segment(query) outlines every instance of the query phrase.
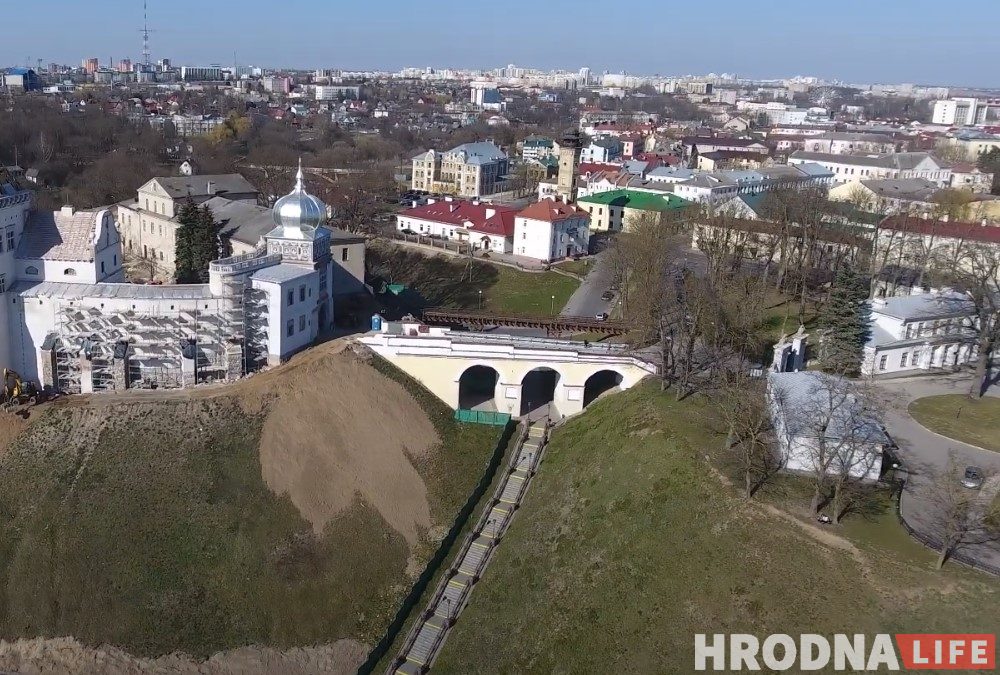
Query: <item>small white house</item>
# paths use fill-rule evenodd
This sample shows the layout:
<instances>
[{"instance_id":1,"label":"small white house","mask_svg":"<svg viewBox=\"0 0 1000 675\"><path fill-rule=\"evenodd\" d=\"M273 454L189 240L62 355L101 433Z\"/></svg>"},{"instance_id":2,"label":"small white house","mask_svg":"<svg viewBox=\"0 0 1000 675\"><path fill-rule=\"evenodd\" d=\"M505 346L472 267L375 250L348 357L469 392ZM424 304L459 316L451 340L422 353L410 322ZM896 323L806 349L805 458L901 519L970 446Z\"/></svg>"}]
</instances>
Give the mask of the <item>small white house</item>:
<instances>
[{"instance_id":1,"label":"small white house","mask_svg":"<svg viewBox=\"0 0 1000 675\"><path fill-rule=\"evenodd\" d=\"M856 480L876 481L881 477L884 453L892 447L892 442L863 398L856 394L852 381L816 371L772 372L768 374L768 399L781 462L784 470L795 473L814 474L820 470L831 475L841 475L843 471Z\"/></svg>"},{"instance_id":2,"label":"small white house","mask_svg":"<svg viewBox=\"0 0 1000 675\"><path fill-rule=\"evenodd\" d=\"M532 258L546 262L588 253L590 232L589 225L590 215L572 204L554 199L543 199L527 207L516 215L514 223L514 235L513 250L514 254Z\"/></svg>"},{"instance_id":3,"label":"small white house","mask_svg":"<svg viewBox=\"0 0 1000 675\"><path fill-rule=\"evenodd\" d=\"M872 301L872 321L870 338L864 349L862 372L867 375L878 375L917 372L941 368L952 368L972 362L976 358L974 305L965 294L954 291L938 292L876 299Z\"/></svg>"}]
</instances>

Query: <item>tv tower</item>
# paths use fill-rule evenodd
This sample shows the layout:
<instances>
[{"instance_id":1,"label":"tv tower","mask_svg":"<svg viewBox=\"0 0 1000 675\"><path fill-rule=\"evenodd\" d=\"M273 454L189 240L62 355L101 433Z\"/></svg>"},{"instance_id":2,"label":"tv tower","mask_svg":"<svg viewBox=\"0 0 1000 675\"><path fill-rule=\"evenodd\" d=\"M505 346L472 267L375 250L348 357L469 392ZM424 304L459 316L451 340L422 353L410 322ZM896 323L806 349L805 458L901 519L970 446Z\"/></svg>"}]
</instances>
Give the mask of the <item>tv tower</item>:
<instances>
[{"instance_id":1,"label":"tv tower","mask_svg":"<svg viewBox=\"0 0 1000 675\"><path fill-rule=\"evenodd\" d=\"M143 64L146 70L150 70L150 56L149 35L147 11L147 0L143 0L143 27L142 31L143 43L143 47L142 51L143 57Z\"/></svg>"}]
</instances>

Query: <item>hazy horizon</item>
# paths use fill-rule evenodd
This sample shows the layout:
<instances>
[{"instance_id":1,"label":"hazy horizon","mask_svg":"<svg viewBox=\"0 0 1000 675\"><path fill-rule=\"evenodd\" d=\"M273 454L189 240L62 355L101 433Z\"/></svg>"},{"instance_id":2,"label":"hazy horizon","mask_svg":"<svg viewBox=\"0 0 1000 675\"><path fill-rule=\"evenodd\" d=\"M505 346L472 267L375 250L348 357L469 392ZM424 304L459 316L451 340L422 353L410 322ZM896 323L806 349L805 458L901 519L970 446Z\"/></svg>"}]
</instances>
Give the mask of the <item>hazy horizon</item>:
<instances>
[{"instance_id":1,"label":"hazy horizon","mask_svg":"<svg viewBox=\"0 0 1000 675\"><path fill-rule=\"evenodd\" d=\"M775 79L802 75L853 83L902 83L992 88L1000 86L1000 42L991 35L992 21L976 21L976 15L987 16L996 8L985 0L971 0L963 5L961 15L940 15L940 4L923 0L877 3L847 0L836 6L814 6L782 0L751 10L746 4L725 0L713 4L713 15L689 5L673 6L646 0L636 0L623 8L592 2L510 0L501 7L439 0L427 11L413 12L411 4L393 0L370 4L340 6L318 0L287 0L279 5L263 0L222 0L210 14L195 0L150 1L149 20L152 59L169 58L177 65L234 64L251 65L274 68L369 70L397 70L403 66L488 70L511 63L530 68L627 72L639 75L736 74L744 78ZM41 0L31 5L17 4L5 10L5 20L31 30L9 31L0 45L0 67L49 62L76 64L86 57L141 60L142 1L98 0L66 6L69 0Z\"/></svg>"}]
</instances>

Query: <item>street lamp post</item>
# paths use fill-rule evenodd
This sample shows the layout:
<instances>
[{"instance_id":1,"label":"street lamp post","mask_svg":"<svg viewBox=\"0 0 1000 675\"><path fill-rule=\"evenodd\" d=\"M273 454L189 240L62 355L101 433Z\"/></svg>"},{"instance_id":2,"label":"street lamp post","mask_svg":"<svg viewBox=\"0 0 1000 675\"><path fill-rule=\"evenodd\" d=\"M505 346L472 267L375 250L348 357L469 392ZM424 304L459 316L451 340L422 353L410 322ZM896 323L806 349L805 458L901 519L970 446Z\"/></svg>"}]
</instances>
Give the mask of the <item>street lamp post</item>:
<instances>
[{"instance_id":1,"label":"street lamp post","mask_svg":"<svg viewBox=\"0 0 1000 675\"><path fill-rule=\"evenodd\" d=\"M553 295L551 296L550 309L550 314L554 315L554 306L555 296Z\"/></svg>"},{"instance_id":2,"label":"street lamp post","mask_svg":"<svg viewBox=\"0 0 1000 675\"><path fill-rule=\"evenodd\" d=\"M478 308L480 312L482 308L482 289L478 290Z\"/></svg>"}]
</instances>

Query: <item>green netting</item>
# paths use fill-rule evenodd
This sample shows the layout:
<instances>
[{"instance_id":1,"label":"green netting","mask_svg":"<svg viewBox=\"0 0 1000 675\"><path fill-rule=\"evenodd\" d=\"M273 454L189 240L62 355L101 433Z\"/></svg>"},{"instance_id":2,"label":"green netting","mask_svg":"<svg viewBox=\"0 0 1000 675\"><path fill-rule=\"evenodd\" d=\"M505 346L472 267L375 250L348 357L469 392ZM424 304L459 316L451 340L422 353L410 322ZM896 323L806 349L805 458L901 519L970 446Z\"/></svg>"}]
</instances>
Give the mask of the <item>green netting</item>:
<instances>
[{"instance_id":1,"label":"green netting","mask_svg":"<svg viewBox=\"0 0 1000 675\"><path fill-rule=\"evenodd\" d=\"M511 418L511 414L488 411L481 411L466 409L459 409L455 411L455 420L461 422L482 424L496 426L505 426Z\"/></svg>"}]
</instances>

